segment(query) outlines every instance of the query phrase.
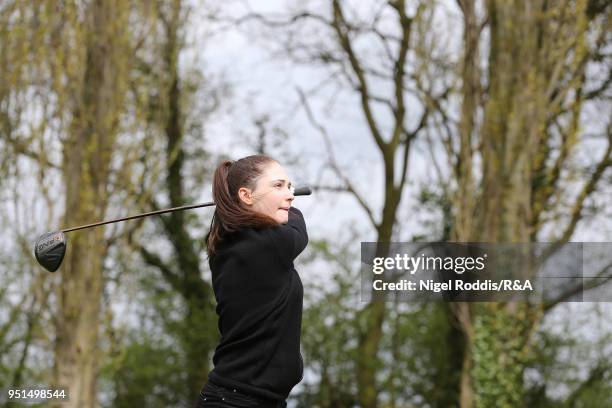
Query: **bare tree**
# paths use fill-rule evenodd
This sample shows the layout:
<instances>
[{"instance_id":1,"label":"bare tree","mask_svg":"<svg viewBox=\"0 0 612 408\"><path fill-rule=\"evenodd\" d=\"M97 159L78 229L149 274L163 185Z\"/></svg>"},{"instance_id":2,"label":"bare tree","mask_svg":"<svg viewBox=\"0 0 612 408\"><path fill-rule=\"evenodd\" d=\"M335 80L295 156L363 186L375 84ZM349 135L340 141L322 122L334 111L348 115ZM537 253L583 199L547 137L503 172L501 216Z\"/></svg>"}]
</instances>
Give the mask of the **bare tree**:
<instances>
[{"instance_id":1,"label":"bare tree","mask_svg":"<svg viewBox=\"0 0 612 408\"><path fill-rule=\"evenodd\" d=\"M580 117L585 102L586 66L600 53L605 41L605 21L609 21L609 11L588 9L596 2L579 1L572 3L550 1L508 2L491 0L484 3L473 1L458 1L464 20L464 48L461 76L462 114L458 134L458 150L449 156L454 164L456 187L450 201L455 203L452 239L458 241L495 242L532 242L539 238L561 243L568 242L584 215L585 200L596 192L604 174L611 164L612 136L608 131L606 147L593 158L595 162L573 204L565 228L554 237L541 237L550 213L563 205L564 174L577 172L570 159L580 137ZM529 353L533 335L549 305L531 306L517 303L480 305L454 304L454 311L466 338L461 387L461 406L516 406L522 403L524 394L523 371L530 357ZM486 74L482 71L479 50L483 29L488 32ZM485 358L483 352L505 355L503 360ZM485 10L478 19L476 10Z\"/></svg>"}]
</instances>

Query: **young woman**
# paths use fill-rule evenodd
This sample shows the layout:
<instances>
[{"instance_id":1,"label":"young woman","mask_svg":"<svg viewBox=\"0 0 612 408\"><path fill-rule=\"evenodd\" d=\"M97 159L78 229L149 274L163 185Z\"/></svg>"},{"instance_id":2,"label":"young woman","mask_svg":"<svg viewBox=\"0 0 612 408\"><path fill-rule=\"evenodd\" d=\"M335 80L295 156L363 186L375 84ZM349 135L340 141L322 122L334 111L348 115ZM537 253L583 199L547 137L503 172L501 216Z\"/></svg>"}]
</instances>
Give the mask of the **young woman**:
<instances>
[{"instance_id":1,"label":"young woman","mask_svg":"<svg viewBox=\"0 0 612 408\"><path fill-rule=\"evenodd\" d=\"M219 321L220 340L213 357L214 369L208 374L208 381L200 393L197 407L286 407L286 397L294 386L302 380L303 362L300 352L300 336L303 300L303 288L300 278L293 265L293 260L306 248L308 237L302 213L293 206L293 186L282 165L265 155L253 155L234 161L226 161L220 164L214 173L213 196L216 206L209 234L206 240Z\"/></svg>"}]
</instances>

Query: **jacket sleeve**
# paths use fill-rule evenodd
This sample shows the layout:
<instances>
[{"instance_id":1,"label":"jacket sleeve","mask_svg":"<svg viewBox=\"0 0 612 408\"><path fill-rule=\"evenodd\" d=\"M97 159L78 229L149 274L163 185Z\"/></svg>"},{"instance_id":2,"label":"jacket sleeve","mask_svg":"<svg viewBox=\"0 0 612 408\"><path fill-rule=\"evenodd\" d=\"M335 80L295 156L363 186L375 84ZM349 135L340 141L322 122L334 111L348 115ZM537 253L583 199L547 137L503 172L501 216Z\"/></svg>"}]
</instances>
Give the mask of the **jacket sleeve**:
<instances>
[{"instance_id":1,"label":"jacket sleeve","mask_svg":"<svg viewBox=\"0 0 612 408\"><path fill-rule=\"evenodd\" d=\"M294 207L290 207L287 223L268 229L269 233L282 261L286 265L290 265L293 261L305 248L308 242L308 236L304 219L301 211Z\"/></svg>"}]
</instances>

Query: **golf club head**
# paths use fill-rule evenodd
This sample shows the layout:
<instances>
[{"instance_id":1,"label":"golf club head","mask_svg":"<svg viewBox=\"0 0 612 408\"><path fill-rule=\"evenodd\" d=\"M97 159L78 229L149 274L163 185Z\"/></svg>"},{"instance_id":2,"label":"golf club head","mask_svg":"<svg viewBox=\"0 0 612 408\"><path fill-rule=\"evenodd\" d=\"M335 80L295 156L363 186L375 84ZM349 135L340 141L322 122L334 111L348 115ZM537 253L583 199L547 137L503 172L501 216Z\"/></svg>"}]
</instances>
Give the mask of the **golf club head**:
<instances>
[{"instance_id":1,"label":"golf club head","mask_svg":"<svg viewBox=\"0 0 612 408\"><path fill-rule=\"evenodd\" d=\"M56 232L48 232L40 236L36 241L34 250L36 258L40 265L49 271L54 272L58 269L62 262L66 251L66 239L64 233L60 231Z\"/></svg>"}]
</instances>

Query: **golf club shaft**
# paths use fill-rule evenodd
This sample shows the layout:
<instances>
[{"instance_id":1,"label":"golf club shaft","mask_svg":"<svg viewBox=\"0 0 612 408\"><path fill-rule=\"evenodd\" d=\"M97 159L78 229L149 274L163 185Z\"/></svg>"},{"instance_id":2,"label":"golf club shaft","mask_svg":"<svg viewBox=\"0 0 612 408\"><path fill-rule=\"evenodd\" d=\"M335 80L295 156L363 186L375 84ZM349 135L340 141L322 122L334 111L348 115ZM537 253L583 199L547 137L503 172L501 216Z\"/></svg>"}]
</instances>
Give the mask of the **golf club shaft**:
<instances>
[{"instance_id":1,"label":"golf club shaft","mask_svg":"<svg viewBox=\"0 0 612 408\"><path fill-rule=\"evenodd\" d=\"M215 205L213 201L205 203L182 206L159 210L131 216L110 220L102 221L85 225L73 227L61 230L62 233L98 226L118 222L134 219L176 211L180 211L185 210ZM307 195L311 195L311 189L307 186L303 186L295 189L294 196Z\"/></svg>"},{"instance_id":2,"label":"golf club shaft","mask_svg":"<svg viewBox=\"0 0 612 408\"><path fill-rule=\"evenodd\" d=\"M213 206L215 202L204 203L170 208L145 213L111 220L102 221L94 223L70 228L61 230L62 233L98 226L118 222L134 219L140 218L153 215L161 214L169 212L178 211L203 207L209 206Z\"/></svg>"}]
</instances>

